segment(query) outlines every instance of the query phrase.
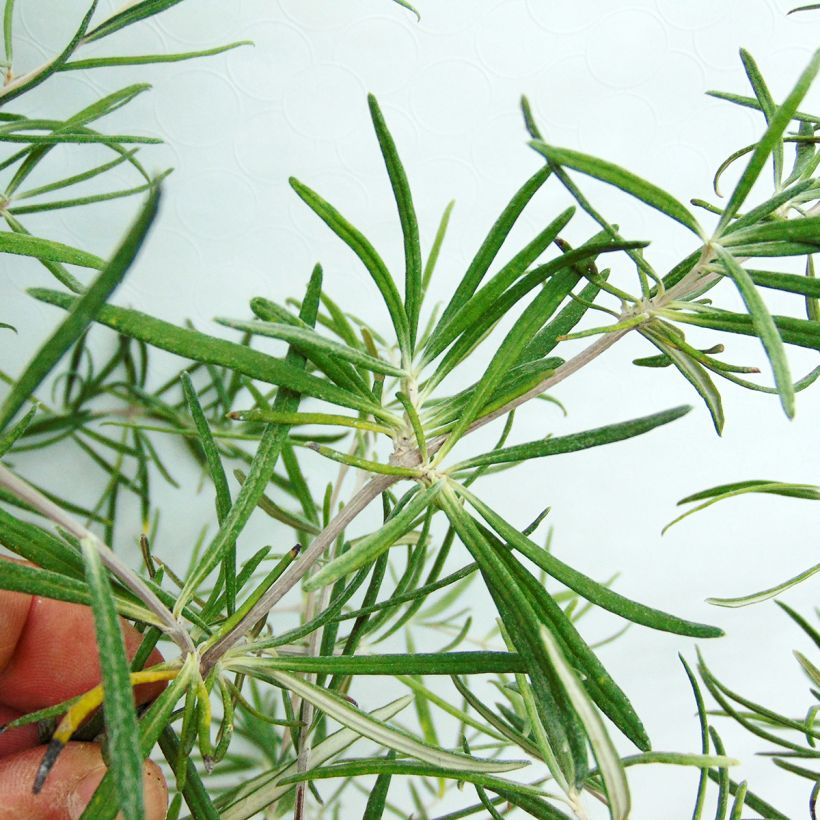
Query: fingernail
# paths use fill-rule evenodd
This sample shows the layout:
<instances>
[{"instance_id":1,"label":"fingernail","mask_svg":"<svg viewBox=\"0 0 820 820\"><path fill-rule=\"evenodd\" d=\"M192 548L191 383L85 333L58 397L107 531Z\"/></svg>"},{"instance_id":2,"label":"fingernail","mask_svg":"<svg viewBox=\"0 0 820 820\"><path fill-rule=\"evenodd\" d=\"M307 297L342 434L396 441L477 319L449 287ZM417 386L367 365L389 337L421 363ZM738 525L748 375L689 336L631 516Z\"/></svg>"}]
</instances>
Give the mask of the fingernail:
<instances>
[{"instance_id":1,"label":"fingernail","mask_svg":"<svg viewBox=\"0 0 820 820\"><path fill-rule=\"evenodd\" d=\"M73 820L79 820L103 778L107 770L103 767L92 771L79 780L74 787L67 800L67 808L69 817Z\"/></svg>"}]
</instances>

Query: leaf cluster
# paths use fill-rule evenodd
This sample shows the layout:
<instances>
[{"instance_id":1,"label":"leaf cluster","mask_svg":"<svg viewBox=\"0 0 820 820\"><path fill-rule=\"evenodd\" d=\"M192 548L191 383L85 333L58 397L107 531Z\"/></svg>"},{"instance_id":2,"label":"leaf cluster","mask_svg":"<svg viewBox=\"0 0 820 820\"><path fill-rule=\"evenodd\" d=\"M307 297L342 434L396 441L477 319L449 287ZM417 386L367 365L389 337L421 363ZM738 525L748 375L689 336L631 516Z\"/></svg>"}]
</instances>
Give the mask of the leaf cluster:
<instances>
[{"instance_id":1,"label":"leaf cluster","mask_svg":"<svg viewBox=\"0 0 820 820\"><path fill-rule=\"evenodd\" d=\"M219 317L217 334L166 321L110 302L147 241L158 212L162 177L148 176L131 146L151 139L98 132L91 125L146 91L143 85L122 89L62 122L0 112L0 141L9 143L0 251L37 258L61 287L30 289L31 297L61 310L55 329L16 376L6 375L0 420L0 544L34 566L3 565L0 587L91 605L104 660L102 686L45 713L23 716L14 725L62 716L37 780L40 787L66 741L102 704L111 764L85 817L143 816L138 781L142 760L159 747L176 788L171 817L186 803L192 817L250 818L260 811L303 816L307 800L340 817L347 794L373 781L365 817L403 812L391 798L393 784L406 777L417 815L426 817L454 786L476 794L456 816L502 816L515 809L543 819L582 816L587 795L604 803L613 819L630 815L628 766L665 763L701 769L694 816L701 816L708 780L717 782L718 817L739 817L744 805L773 818L766 803L728 775L731 766L688 666L700 714L702 748L698 753L658 752L624 689L607 670L578 622L593 606L645 628L702 639L718 638L721 630L625 597L604 581L584 575L535 539L546 510L530 526L518 526L486 496L486 477L534 459L549 459L599 446L620 447L684 416L685 405L579 432L515 443L515 412L522 404L543 397L630 333L645 338L651 353L635 365L676 370L704 403L719 434L725 426L719 380L777 396L787 416L820 369L794 380L787 346L820 350L819 293L811 256L820 245L818 118L799 109L820 67L818 51L782 103L775 102L753 58L740 54L753 96L719 95L763 114L761 139L729 158L746 163L723 206L700 201L705 218L660 187L608 161L546 142L524 99L524 121L542 166L513 193L442 306L430 307L427 293L446 239L452 204L429 245L423 244L411 186L385 116L372 96L369 108L402 233L403 271L393 272L364 230L304 181L290 180L295 195L359 258L392 329L387 338L328 294L321 265L310 271L302 297L281 304L257 295L243 317ZM4 14L7 75L0 106L64 71L179 60L219 53L241 43L184 54L79 59L80 49L174 6L179 0L142 0L97 23L95 1L65 49L37 71L13 76L13 1ZM135 220L108 260L31 234L20 221L27 213L88 205L146 193ZM179 485L161 454L168 439L177 439L199 466L216 514L182 556L165 552L155 482ZM581 190L586 176L614 186L678 224L696 244L671 270L656 269L649 241L624 237ZM91 508L51 496L33 479L23 480L15 458L56 444L76 446L101 472L101 496ZM802 722L774 714L727 689L701 664L700 677L723 711L783 749L777 764L807 778L791 756L814 757L814 711ZM25 188L28 175L61 143L100 143L114 155L105 164L37 188ZM511 253L507 240L536 193L567 190L575 201ZM133 170L138 183L126 190L55 200L47 196L101 176L122 164ZM691 496L701 507L746 491L817 497L817 487L743 481ZM746 378L759 369L721 358L735 333L759 338L772 385ZM360 676L384 676L409 691L404 697L378 704L353 700ZM497 445L456 460L451 454L473 431L503 418ZM139 718L132 709L131 686L151 679L170 684ZM498 617L489 634L478 634L467 598L478 593L491 600ZM175 378L154 385L149 361L155 348L182 359ZM116 614L132 619L145 636L134 660L125 657ZM276 521L276 545L256 543L246 525L258 510ZM88 342L94 324L114 330L114 351L101 361ZM771 289L796 296L795 315L772 315L765 294ZM594 232L574 247L564 237L584 212L595 223ZM139 575L114 548L139 538L144 567ZM142 521L123 525L122 494L138 498ZM326 487L315 487L318 458L332 462L337 477ZM380 502L381 523L364 528L358 515ZM770 725L805 733L806 745L780 739ZM715 333L706 349L686 337L695 327ZM740 295L744 312L720 306L727 289ZM772 192L755 200L767 164L772 169ZM168 659L157 667L142 668L158 643ZM283 599L297 600L298 620L289 625ZM280 344L280 356L256 346L260 336ZM613 740L616 732L636 750L624 757ZM457 723L453 738L443 737L444 715ZM407 651L381 651L398 634ZM570 357L570 341L589 338L589 345ZM418 636L436 651L415 652ZM801 659L816 688L817 669ZM612 318L597 327L595 312Z\"/></svg>"}]
</instances>

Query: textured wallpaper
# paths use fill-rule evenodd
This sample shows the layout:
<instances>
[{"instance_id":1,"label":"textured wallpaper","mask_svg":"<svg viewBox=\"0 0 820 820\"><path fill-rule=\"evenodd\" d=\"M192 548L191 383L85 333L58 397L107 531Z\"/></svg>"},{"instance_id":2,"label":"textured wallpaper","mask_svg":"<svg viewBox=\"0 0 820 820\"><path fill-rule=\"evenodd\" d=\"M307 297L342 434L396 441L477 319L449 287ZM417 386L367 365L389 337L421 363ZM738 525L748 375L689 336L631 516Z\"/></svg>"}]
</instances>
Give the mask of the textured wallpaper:
<instances>
[{"instance_id":1,"label":"textured wallpaper","mask_svg":"<svg viewBox=\"0 0 820 820\"><path fill-rule=\"evenodd\" d=\"M206 329L215 315L245 317L251 295L282 299L299 294L314 262L322 260L327 291L386 329L387 319L369 279L354 258L292 192L287 179L293 174L320 192L369 235L389 264L400 270L401 233L367 110L366 92L376 93L407 168L421 225L423 247L428 249L440 216L450 199L456 202L432 297L445 299L506 200L540 162L527 143L518 105L526 92L548 141L604 156L661 185L685 201L695 196L713 200L711 174L724 157L762 132L758 115L703 95L710 88L747 93L738 48L754 53L777 98L785 94L817 45L820 19L785 16L792 3L781 0L417 0L422 22L387 0L190 0L158 19L89 49L86 54L185 51L247 38L256 44L200 61L95 74L72 71L40 89L29 104L41 113L71 115L101 92L148 79L154 88L103 123L110 132L160 135L167 143L139 151L145 166L158 172L172 166L160 219L142 256L115 300ZM708 416L681 378L632 367L629 360L652 352L633 339L555 391L569 415L544 403L521 412L520 439L596 426L686 402L698 405L688 417L661 432L600 451L523 467L516 482L493 481L500 509L521 524L550 504L556 553L601 579L620 571L618 590L693 618L720 624L730 636L704 647L718 674L756 700L780 707L803 695L790 653L800 642L795 630L770 607L717 612L703 602L708 595L737 594L767 585L774 571L788 577L816 560L817 520L812 505L785 499L739 499L660 535L679 498L704 487L748 477L817 482L819 395L799 396L797 421L785 421L775 399L726 389L727 430L717 445ZM636 701L658 749L699 749L691 696L676 657L678 649L694 655L690 642L635 627L604 651L607 663ZM25 297L24 288L50 280L33 262L1 259L0 303L22 333L0 338L0 368L18 372L22 354L56 322L56 312ZM691 248L686 232L606 186L584 183L595 203L631 238L654 240L649 253L659 266L671 265ZM103 254L109 252L136 208L127 199L30 220L28 228ZM20 60L31 67L59 50L84 8L78 1L19 0ZM636 820L688 818L696 774L657 768L631 771ZM805 794L795 794L767 760L752 759L749 739L725 726L729 752L744 759L754 789L797 817L805 811ZM545 186L513 235L507 255L569 203L559 187ZM195 536L204 502L168 519L164 550ZM89 152L59 149L42 177L87 167ZM81 484L83 464L60 464L53 482ZM732 339L732 357L762 361L756 345ZM589 622L591 638L608 636L615 621L593 615ZM814 599L805 587L788 599L805 610ZM816 364L815 357L794 355L795 369L802 374ZM746 655L765 642L767 663L761 668ZM578 218L568 237L584 236L590 225ZM137 182L123 171L118 181L125 188ZM183 503L168 487L169 504Z\"/></svg>"}]
</instances>

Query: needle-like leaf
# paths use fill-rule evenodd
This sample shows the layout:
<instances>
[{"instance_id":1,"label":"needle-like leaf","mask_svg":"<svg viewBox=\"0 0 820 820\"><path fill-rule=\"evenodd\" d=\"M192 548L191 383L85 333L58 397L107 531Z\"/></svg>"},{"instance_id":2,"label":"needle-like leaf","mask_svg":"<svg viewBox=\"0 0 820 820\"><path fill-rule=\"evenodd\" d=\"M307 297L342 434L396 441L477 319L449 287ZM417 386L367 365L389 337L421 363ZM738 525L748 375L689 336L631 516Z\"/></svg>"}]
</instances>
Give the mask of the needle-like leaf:
<instances>
[{"instance_id":1,"label":"needle-like leaf","mask_svg":"<svg viewBox=\"0 0 820 820\"><path fill-rule=\"evenodd\" d=\"M194 570L186 580L176 606L177 612L188 602L212 570L224 557L236 541L263 493L274 470L289 430L286 424L272 424L267 426L262 436L256 453L250 465L247 478L216 535L200 557ZM319 305L319 296L322 284L322 269L318 266L313 270L299 317L310 326L315 323ZM298 409L301 396L287 389L279 389L272 408L279 411L294 412ZM284 364L298 374L304 368L305 358L295 350L289 349Z\"/></svg>"},{"instance_id":2,"label":"needle-like leaf","mask_svg":"<svg viewBox=\"0 0 820 820\"><path fill-rule=\"evenodd\" d=\"M603 721L581 685L575 673L568 664L556 642L545 627L540 626L540 635L546 646L548 654L567 693L584 726L602 777L607 795L609 812L613 820L627 820L631 807L631 798L625 773L618 754L608 734Z\"/></svg>"},{"instance_id":3,"label":"needle-like leaf","mask_svg":"<svg viewBox=\"0 0 820 820\"><path fill-rule=\"evenodd\" d=\"M702 638L719 637L724 633L718 628L691 622L630 600L585 576L538 546L508 523L483 502L461 487L459 491L498 534L526 557L550 575L588 600L631 621L659 630Z\"/></svg>"},{"instance_id":4,"label":"needle-like leaf","mask_svg":"<svg viewBox=\"0 0 820 820\"><path fill-rule=\"evenodd\" d=\"M521 461L577 451L625 440L643 434L680 418L691 410L691 406L686 405L625 422L609 425L575 434L536 441L497 450L468 459L457 465L453 470L461 470L485 465Z\"/></svg>"},{"instance_id":5,"label":"needle-like leaf","mask_svg":"<svg viewBox=\"0 0 820 820\"><path fill-rule=\"evenodd\" d=\"M749 275L732 254L721 247L717 247L718 256L727 273L734 282L751 316L754 329L760 339L770 362L783 409L788 417L793 418L795 411L795 400L794 389L782 340L775 324L764 302Z\"/></svg>"},{"instance_id":6,"label":"needle-like leaf","mask_svg":"<svg viewBox=\"0 0 820 820\"><path fill-rule=\"evenodd\" d=\"M422 258L418 225L409 184L394 141L375 96L371 94L367 97L371 117L388 174L399 214L404 243L405 265L405 298L404 305L409 327L411 347L415 347L422 296ZM404 2L403 5L419 15L408 3Z\"/></svg>"},{"instance_id":7,"label":"needle-like leaf","mask_svg":"<svg viewBox=\"0 0 820 820\"><path fill-rule=\"evenodd\" d=\"M743 205L768 158L777 145L781 144L782 135L794 117L799 106L820 69L820 50L816 50L807 68L801 74L793 89L784 101L771 116L766 130L751 156L743 173L737 183L722 214L715 235L720 236Z\"/></svg>"},{"instance_id":8,"label":"needle-like leaf","mask_svg":"<svg viewBox=\"0 0 820 820\"><path fill-rule=\"evenodd\" d=\"M408 356L411 349L409 323L402 301L390 272L381 257L368 239L332 206L315 192L295 178L290 178L290 184L296 193L359 258L367 270L381 294L389 313L403 353Z\"/></svg>"},{"instance_id":9,"label":"needle-like leaf","mask_svg":"<svg viewBox=\"0 0 820 820\"><path fill-rule=\"evenodd\" d=\"M601 159L569 149L555 147L537 140L530 143L533 148L550 162L579 171L616 187L660 211L691 230L698 236L702 236L702 230L695 218L684 205L668 193L625 169Z\"/></svg>"},{"instance_id":10,"label":"needle-like leaf","mask_svg":"<svg viewBox=\"0 0 820 820\"><path fill-rule=\"evenodd\" d=\"M138 254L156 215L159 203L159 188L153 190L125 238L97 278L83 295L74 301L69 314L35 355L0 408L0 430L4 429L38 386L44 380L70 347L96 318L110 296L122 280ZM13 234L15 238L28 242L28 238Z\"/></svg>"},{"instance_id":11,"label":"needle-like leaf","mask_svg":"<svg viewBox=\"0 0 820 820\"><path fill-rule=\"evenodd\" d=\"M143 782L143 766L133 694L130 681L130 668L126 654L124 641L109 582L98 552L97 544L91 538L82 540L83 556L86 568L86 576L94 619L104 693L104 711L109 761L117 791L119 806L125 820L140 820L144 817Z\"/></svg>"}]
</instances>

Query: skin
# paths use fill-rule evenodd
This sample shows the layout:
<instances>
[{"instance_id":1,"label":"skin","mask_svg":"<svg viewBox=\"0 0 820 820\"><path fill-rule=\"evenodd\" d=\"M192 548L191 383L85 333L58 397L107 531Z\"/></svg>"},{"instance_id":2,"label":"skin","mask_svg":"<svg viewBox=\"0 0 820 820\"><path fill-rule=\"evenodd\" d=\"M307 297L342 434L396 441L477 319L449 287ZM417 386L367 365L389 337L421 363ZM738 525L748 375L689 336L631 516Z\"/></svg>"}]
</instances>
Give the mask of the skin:
<instances>
[{"instance_id":1,"label":"skin","mask_svg":"<svg viewBox=\"0 0 820 820\"><path fill-rule=\"evenodd\" d=\"M100 682L100 670L91 611L86 607L0 590L0 725L22 714L52 705L89 690ZM106 771L99 745L92 743L70 742L62 752L41 793L35 797L32 792L34 777L46 747L41 745L36 726L26 726L0 735L0 820L77 820ZM166 814L167 788L159 767L147 760L144 769L144 790L147 820L162 820ZM135 688L135 700L140 704L148 702L157 696L164 686L160 683ZM128 654L133 657L142 637L123 620L122 629ZM148 662L148 666L161 662L161 654L154 652Z\"/></svg>"}]
</instances>

